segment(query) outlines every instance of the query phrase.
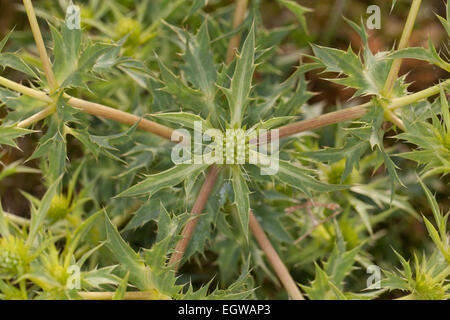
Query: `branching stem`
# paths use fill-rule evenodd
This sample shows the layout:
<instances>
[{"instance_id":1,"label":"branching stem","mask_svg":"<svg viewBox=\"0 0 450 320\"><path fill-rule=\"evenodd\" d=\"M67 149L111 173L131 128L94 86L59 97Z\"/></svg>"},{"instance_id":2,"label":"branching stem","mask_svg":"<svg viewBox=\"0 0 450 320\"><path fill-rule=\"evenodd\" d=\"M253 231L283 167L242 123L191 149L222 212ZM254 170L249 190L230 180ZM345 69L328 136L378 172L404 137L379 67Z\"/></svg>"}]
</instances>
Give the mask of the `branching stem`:
<instances>
[{"instance_id":1,"label":"branching stem","mask_svg":"<svg viewBox=\"0 0 450 320\"><path fill-rule=\"evenodd\" d=\"M220 170L217 166L212 166L209 171L201 188L197 198L191 211L192 218L188 221L183 230L182 234L182 238L177 244L175 250L170 258L169 265L174 267L175 270L177 270L183 257L197 224L199 219L199 215L203 212L207 201L213 189L218 177Z\"/></svg>"},{"instance_id":2,"label":"branching stem","mask_svg":"<svg viewBox=\"0 0 450 320\"><path fill-rule=\"evenodd\" d=\"M39 26L33 6L31 0L23 0L24 6L28 17L32 32L39 54L47 79L49 85L51 90L54 91L57 89L57 84L45 46Z\"/></svg>"},{"instance_id":3,"label":"branching stem","mask_svg":"<svg viewBox=\"0 0 450 320\"><path fill-rule=\"evenodd\" d=\"M97 103L95 103L81 99L72 97L64 93L64 98L68 99L67 103L73 107L78 109L83 112L129 125L133 125L140 121L138 127L143 130L160 136L171 141L171 137L174 130L171 128L126 112L119 110ZM53 104L53 99L44 92L27 87L9 80L3 77L0 77L0 85L15 91L49 104ZM26 119L19 123L19 127L27 127L42 119L46 116L52 113L52 106L49 107L27 119Z\"/></svg>"},{"instance_id":4,"label":"branching stem","mask_svg":"<svg viewBox=\"0 0 450 320\"><path fill-rule=\"evenodd\" d=\"M171 128L126 112L108 107L101 104L90 102L82 99L71 97L65 94L65 97L69 99L67 103L73 107L80 109L83 112L93 115L111 120L129 125L133 125L140 121L138 127L143 130L157 135L163 138L170 140L174 130Z\"/></svg>"},{"instance_id":5,"label":"branching stem","mask_svg":"<svg viewBox=\"0 0 450 320\"><path fill-rule=\"evenodd\" d=\"M450 86L450 78L440 84L438 84L426 89L413 94L408 95L403 97L392 99L388 107L392 110L396 110L397 109L405 106L422 100L435 95L439 93L441 87Z\"/></svg>"},{"instance_id":6,"label":"branching stem","mask_svg":"<svg viewBox=\"0 0 450 320\"><path fill-rule=\"evenodd\" d=\"M21 226L29 226L30 224L30 220L10 213L4 212L6 219Z\"/></svg>"},{"instance_id":7,"label":"branching stem","mask_svg":"<svg viewBox=\"0 0 450 320\"><path fill-rule=\"evenodd\" d=\"M367 107L371 105L371 103L365 103L367 104L360 105L353 107L329 113L313 118L293 123L283 126L279 128L279 139L286 137L302 132L311 130L346 121L357 119L363 117L368 111ZM269 142L271 137L268 137Z\"/></svg>"},{"instance_id":8,"label":"branching stem","mask_svg":"<svg viewBox=\"0 0 450 320\"><path fill-rule=\"evenodd\" d=\"M405 49L408 45L409 41L415 22L422 0L413 0L403 31L398 47L398 50ZM385 86L383 90L384 97L390 98L393 89L401 67L402 59L395 59L392 64Z\"/></svg>"},{"instance_id":9,"label":"branching stem","mask_svg":"<svg viewBox=\"0 0 450 320\"><path fill-rule=\"evenodd\" d=\"M99 104L76 98L65 95L69 99L68 103L72 106L78 108L82 111L97 116L113 120L130 125L134 124L141 119L139 127L145 131L153 133L170 140L173 129L128 113ZM311 130L346 121L353 120L363 117L368 112L367 108L371 103L368 103L329 113L310 119L299 121L279 128L280 132L280 138L290 136L302 132ZM441 86L450 86L450 80L446 80L440 84L435 85L427 89L403 97L392 99L387 108L394 110L430 97L439 93ZM51 103L52 99L44 92L27 87L0 76L0 85L23 94L44 102ZM270 135L267 140L270 141Z\"/></svg>"},{"instance_id":10,"label":"branching stem","mask_svg":"<svg viewBox=\"0 0 450 320\"><path fill-rule=\"evenodd\" d=\"M56 105L52 104L41 111L26 119L22 121L17 124L17 127L22 128L26 128L46 118L55 112L55 106Z\"/></svg>"},{"instance_id":11,"label":"branching stem","mask_svg":"<svg viewBox=\"0 0 450 320\"><path fill-rule=\"evenodd\" d=\"M305 300L297 285L290 274L288 270L273 247L253 213L252 211L250 214L250 228L254 236L261 247L265 253L276 273L283 285L286 289L291 299L296 300Z\"/></svg>"},{"instance_id":12,"label":"branching stem","mask_svg":"<svg viewBox=\"0 0 450 320\"><path fill-rule=\"evenodd\" d=\"M20 84L3 77L0 76L0 85L1 85L9 89L22 94L36 99L47 103L51 103L54 101L44 92L42 92L31 88Z\"/></svg>"}]
</instances>

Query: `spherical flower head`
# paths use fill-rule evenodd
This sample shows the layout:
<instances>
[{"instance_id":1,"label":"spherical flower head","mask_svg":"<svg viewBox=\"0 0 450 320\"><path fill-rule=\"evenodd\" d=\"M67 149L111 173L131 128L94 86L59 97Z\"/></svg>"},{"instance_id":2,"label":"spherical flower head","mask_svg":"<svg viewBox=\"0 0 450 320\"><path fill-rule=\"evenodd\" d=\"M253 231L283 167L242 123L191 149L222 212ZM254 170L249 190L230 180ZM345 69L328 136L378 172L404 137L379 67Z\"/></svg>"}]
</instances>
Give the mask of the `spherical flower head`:
<instances>
[{"instance_id":1,"label":"spherical flower head","mask_svg":"<svg viewBox=\"0 0 450 320\"><path fill-rule=\"evenodd\" d=\"M50 208L47 214L47 218L49 219L51 223L54 223L65 218L70 212L70 202L68 198L63 195L57 195L52 199L51 203Z\"/></svg>"},{"instance_id":2,"label":"spherical flower head","mask_svg":"<svg viewBox=\"0 0 450 320\"><path fill-rule=\"evenodd\" d=\"M140 43L141 34L142 30L140 23L136 20L129 18L121 18L118 22L116 29L116 32L120 39L121 38L122 38L128 35L129 35L129 40L131 44L135 45L139 45Z\"/></svg>"},{"instance_id":3,"label":"spherical flower head","mask_svg":"<svg viewBox=\"0 0 450 320\"><path fill-rule=\"evenodd\" d=\"M7 237L0 238L0 276L4 276L13 278L18 276L26 268L27 262L27 250L24 241L18 238L11 236Z\"/></svg>"}]
</instances>

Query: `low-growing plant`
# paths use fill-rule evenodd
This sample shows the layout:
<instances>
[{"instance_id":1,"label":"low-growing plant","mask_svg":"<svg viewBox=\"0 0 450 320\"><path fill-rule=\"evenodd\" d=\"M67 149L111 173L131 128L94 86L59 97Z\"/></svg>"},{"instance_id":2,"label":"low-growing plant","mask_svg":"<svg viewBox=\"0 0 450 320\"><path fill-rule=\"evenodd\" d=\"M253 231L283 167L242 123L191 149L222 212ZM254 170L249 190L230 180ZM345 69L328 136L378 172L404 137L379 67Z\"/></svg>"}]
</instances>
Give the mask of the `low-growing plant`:
<instances>
[{"instance_id":1,"label":"low-growing plant","mask_svg":"<svg viewBox=\"0 0 450 320\"><path fill-rule=\"evenodd\" d=\"M18 33L12 29L0 42L0 65L22 77L19 82L0 76L0 100L6 112L0 127L0 144L19 149L21 137L33 137L39 141L27 161L38 166L14 162L6 165L0 173L0 183L14 174L41 175L46 191L42 197L22 191L30 206L29 218L6 212L0 205L0 297L4 299L305 299L373 299L386 296L407 299L448 299L449 293L450 258L446 215L422 179L444 184L450 169L450 115L447 97L450 81L446 78L426 89L410 94L406 76L398 76L403 58L422 60L450 73L450 63L430 41L428 47L407 47L422 0L413 0L397 47L388 51L372 53L364 22L345 21L361 39L361 52L311 44L309 54L303 54L294 71L292 62L280 62L277 48L292 31L311 38L306 21L313 10L289 0L277 0L277 5L291 12L297 20L293 25L267 30L262 23L261 0L237 0L235 5L223 6L221 1L85 1L77 7L67 1L41 1L36 12L30 0L25 0L19 9L27 13L37 50L27 48L13 52L3 50ZM395 250L397 244L385 244L398 263L390 264L371 252L383 239L389 219L423 221L431 239L412 263ZM334 112L318 114L307 78L311 72L321 72L323 79L354 90L352 100ZM420 184L433 214L432 222L411 204L410 190ZM377 282L368 284L365 270L374 270L374 264L383 272ZM450 36L450 5L445 17L436 17ZM47 20L49 33L42 34L37 18ZM419 174L402 167L416 161ZM183 153L182 161L172 161Z\"/></svg>"}]
</instances>

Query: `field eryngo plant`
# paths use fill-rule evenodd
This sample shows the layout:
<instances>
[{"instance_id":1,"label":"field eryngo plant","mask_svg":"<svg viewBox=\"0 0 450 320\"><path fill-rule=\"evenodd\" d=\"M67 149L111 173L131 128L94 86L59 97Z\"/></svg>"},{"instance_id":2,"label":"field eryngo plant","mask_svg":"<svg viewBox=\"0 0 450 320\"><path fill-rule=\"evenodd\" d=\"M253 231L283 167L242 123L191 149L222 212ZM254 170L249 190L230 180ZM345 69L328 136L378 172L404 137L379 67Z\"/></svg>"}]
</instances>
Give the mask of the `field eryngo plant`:
<instances>
[{"instance_id":1,"label":"field eryngo plant","mask_svg":"<svg viewBox=\"0 0 450 320\"><path fill-rule=\"evenodd\" d=\"M79 3L39 1L34 9L30 0L15 9L26 13L32 32L11 30L0 42L0 63L8 77L0 77L0 99L4 113L0 129L1 157L5 162L0 175L0 184L20 175L41 176L41 187L20 194L29 204L29 213L21 216L0 205L0 297L4 299L364 299L386 298L419 299L445 299L449 298L450 247L447 229L448 174L450 170L450 113L447 97L450 81L443 77L423 90L411 93L406 75L400 76L402 59L423 60L448 74L450 67L445 51L440 52L430 39L428 47L408 47L422 0L402 1L410 5L399 42L391 51L373 51L365 22L344 21L358 36L362 48L342 50L318 44L296 43L303 51L302 57L286 58L277 48L296 36L313 42L307 21L313 10L294 1L276 0L276 5L294 16L293 24L267 30L263 23L264 1L241 1L225 6L222 1L84 1ZM337 110L323 114L307 79L313 74L354 92L352 98ZM392 225L419 226L426 230L418 250L403 246ZM446 16L436 16L447 47L450 33L450 6L446 6ZM36 145L18 161L6 161L14 149L26 149L23 145L27 139ZM427 184L444 191L442 205ZM413 198L422 196L428 203L418 210Z\"/></svg>"}]
</instances>

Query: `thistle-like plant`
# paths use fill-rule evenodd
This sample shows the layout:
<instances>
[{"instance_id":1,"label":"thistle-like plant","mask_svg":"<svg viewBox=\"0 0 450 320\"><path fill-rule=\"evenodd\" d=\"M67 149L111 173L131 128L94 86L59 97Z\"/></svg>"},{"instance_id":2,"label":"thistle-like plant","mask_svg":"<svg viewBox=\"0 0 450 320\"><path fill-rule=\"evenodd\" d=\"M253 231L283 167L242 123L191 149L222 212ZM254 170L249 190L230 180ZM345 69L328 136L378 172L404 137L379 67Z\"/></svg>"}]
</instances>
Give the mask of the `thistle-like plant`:
<instances>
[{"instance_id":1,"label":"thistle-like plant","mask_svg":"<svg viewBox=\"0 0 450 320\"><path fill-rule=\"evenodd\" d=\"M1 211L0 223L2 254L0 268L9 277L0 281L0 290L5 298L55 297L96 299L239 298L263 296L253 288L253 281L268 278L282 283L292 300L304 297L287 268L308 273L314 281L301 287L310 299L361 299L377 297L383 290L363 295L345 287L345 278L359 266L368 266L373 258L364 250L380 235L373 228L398 211L418 215L397 186L404 184L391 148L385 147L386 121L402 132L394 138L417 145L421 149L399 155L424 165L425 176L448 173L448 103L446 97L449 80L410 95L405 77L398 77L402 58L422 59L449 72L449 64L430 43L429 48L407 48L421 1L414 0L397 49L374 54L370 49L368 36L363 26L347 20L362 40L362 52L312 45L312 53L292 72L277 72L276 47L293 28L266 29L261 25L260 2L254 0L246 18L246 1L238 1L231 25L231 10L213 12L209 18L201 9L207 1L140 1L136 16L126 16L127 6L90 1L80 10L84 32L58 20L64 11L46 3L54 18L48 19L53 46L49 59L31 1L23 0L40 59L26 52L0 53L0 65L17 70L29 77L29 87L0 76L0 99L9 111L0 128L0 143L15 147L17 138L45 129L30 160L38 159L48 190L42 201L26 194L32 205L30 221ZM401 288L389 282L388 288L410 290L415 298L447 298L448 241L445 227L446 221L428 190L424 187L431 204L439 232L425 217L426 226L447 267L437 258L416 267L416 280L406 271ZM308 91L307 73L317 70L339 74L329 81L354 89L354 100L367 102L315 117L308 114L314 109L307 103L315 94ZM242 136L246 147L222 150L222 137L230 130L252 132L275 129L280 139L279 168L272 176L260 174L266 167L249 163L252 156L262 157L251 134ZM211 282L194 289L192 285L177 282L176 270L190 258L199 259L211 250L217 257L221 285L229 288L210 291ZM191 157L223 155L225 162L171 163L172 142L193 146ZM305 15L312 11L292 1L277 1L293 13L304 33L308 34ZM306 132L336 124L336 140L320 149L317 137ZM138 229L146 229L147 240L135 250L123 240ZM67 289L70 266L84 268L78 289ZM70 143L81 146L86 159L73 170ZM175 130L209 137L211 144L200 144ZM376 172L383 165L389 177L367 180L366 171ZM249 234L253 234L276 274L276 278ZM447 5L447 18L439 17L448 34L450 13ZM110 124L91 120L86 114L115 121ZM11 31L0 43L0 51L15 34ZM262 136L273 144L275 135L269 130ZM91 28L107 35L86 37ZM188 15L179 15L176 9L188 5ZM64 251L58 252L55 241L64 242ZM282 214L280 207L292 207L289 214ZM188 20L189 30L178 27ZM195 130L199 122L207 132ZM181 58L174 59L172 53L180 51ZM427 99L440 93L432 104ZM213 129L222 135L210 136ZM95 99L96 103L76 97ZM124 130L119 123L131 126ZM38 16L49 16L39 10Z\"/></svg>"}]
</instances>

